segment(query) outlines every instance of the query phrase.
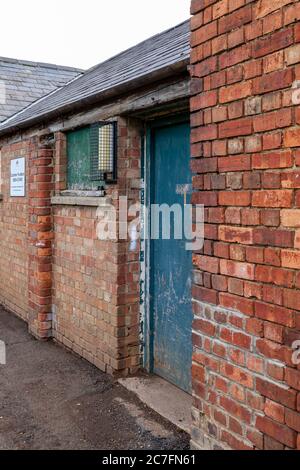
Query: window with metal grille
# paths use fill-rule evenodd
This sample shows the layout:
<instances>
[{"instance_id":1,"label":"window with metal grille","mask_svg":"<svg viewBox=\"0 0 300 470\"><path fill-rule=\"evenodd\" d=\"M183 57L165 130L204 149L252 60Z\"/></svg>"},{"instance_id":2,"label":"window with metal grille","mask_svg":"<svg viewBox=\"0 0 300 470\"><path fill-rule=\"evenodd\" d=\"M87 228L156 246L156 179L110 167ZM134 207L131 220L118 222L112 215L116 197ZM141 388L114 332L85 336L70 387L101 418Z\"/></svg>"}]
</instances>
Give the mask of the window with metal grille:
<instances>
[{"instance_id":1,"label":"window with metal grille","mask_svg":"<svg viewBox=\"0 0 300 470\"><path fill-rule=\"evenodd\" d=\"M97 189L105 183L112 183L116 181L117 175L117 122L99 122L77 130L71 131L67 133L68 189L87 190L93 190Z\"/></svg>"}]
</instances>

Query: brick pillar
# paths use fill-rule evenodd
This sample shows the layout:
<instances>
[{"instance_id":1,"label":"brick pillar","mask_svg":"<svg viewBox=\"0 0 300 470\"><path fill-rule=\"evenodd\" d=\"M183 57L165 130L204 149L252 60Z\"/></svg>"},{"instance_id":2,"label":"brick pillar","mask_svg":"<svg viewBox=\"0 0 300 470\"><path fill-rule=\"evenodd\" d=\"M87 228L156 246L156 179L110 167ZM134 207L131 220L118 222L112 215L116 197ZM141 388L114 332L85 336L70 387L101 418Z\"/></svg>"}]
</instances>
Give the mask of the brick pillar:
<instances>
[{"instance_id":1,"label":"brick pillar","mask_svg":"<svg viewBox=\"0 0 300 470\"><path fill-rule=\"evenodd\" d=\"M33 335L39 339L46 339L52 337L52 245L53 233L51 207L51 192L53 189L53 159L52 137L47 138L32 138L29 160L29 180L28 189L29 211L29 325L29 330Z\"/></svg>"},{"instance_id":2,"label":"brick pillar","mask_svg":"<svg viewBox=\"0 0 300 470\"><path fill-rule=\"evenodd\" d=\"M117 302L119 330L118 347L119 362L118 366L122 371L122 375L136 373L141 364L140 337L140 319L139 315L140 305L140 249L139 242L134 250L130 250L130 241L126 240L119 240L118 243ZM128 200L128 207L140 201L141 173L141 137L142 125L141 121L131 118L122 118L118 118L118 196L127 196ZM128 216L128 226L135 217Z\"/></svg>"},{"instance_id":3,"label":"brick pillar","mask_svg":"<svg viewBox=\"0 0 300 470\"><path fill-rule=\"evenodd\" d=\"M54 173L55 193L59 193L59 192L67 189L67 143L66 134L62 132L57 132L55 135L55 150L54 169Z\"/></svg>"},{"instance_id":4,"label":"brick pillar","mask_svg":"<svg viewBox=\"0 0 300 470\"><path fill-rule=\"evenodd\" d=\"M192 167L195 174L193 203L205 204L205 243L203 252L194 254L195 279L193 289L194 321L193 392L194 396L192 440L193 447L244 449L300 449L300 367L293 358L293 345L300 337L300 190L300 122L299 105L300 53L300 2L295 0L192 0L191 70L192 80L191 116L191 145Z\"/></svg>"}]
</instances>

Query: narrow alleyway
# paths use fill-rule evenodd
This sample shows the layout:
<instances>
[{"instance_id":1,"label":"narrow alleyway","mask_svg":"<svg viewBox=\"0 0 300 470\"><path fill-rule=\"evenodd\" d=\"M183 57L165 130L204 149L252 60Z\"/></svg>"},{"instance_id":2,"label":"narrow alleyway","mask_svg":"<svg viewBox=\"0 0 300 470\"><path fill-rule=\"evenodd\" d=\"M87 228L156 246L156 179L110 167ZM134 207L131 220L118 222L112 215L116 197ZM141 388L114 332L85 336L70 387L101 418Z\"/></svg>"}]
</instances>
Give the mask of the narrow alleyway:
<instances>
[{"instance_id":1,"label":"narrow alleyway","mask_svg":"<svg viewBox=\"0 0 300 470\"><path fill-rule=\"evenodd\" d=\"M147 408L133 395L113 380L85 361L73 355L58 345L51 342L41 343L33 339L27 332L26 325L19 319L1 309L0 314L0 339L6 343L7 365L0 365L0 449L78 449L119 450L130 449L178 450L189 448L189 437L175 428L156 414Z\"/></svg>"}]
</instances>

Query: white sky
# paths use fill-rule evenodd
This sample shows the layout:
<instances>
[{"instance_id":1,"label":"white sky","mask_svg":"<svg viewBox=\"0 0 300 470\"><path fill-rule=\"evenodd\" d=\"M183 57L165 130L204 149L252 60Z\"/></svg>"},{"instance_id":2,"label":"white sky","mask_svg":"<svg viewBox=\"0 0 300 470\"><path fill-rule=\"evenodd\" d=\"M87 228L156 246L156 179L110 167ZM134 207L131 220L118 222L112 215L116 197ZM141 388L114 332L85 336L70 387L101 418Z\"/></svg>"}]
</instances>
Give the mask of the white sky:
<instances>
[{"instance_id":1,"label":"white sky","mask_svg":"<svg viewBox=\"0 0 300 470\"><path fill-rule=\"evenodd\" d=\"M190 0L51 0L47 1L39 0L1 0L0 56L66 65L83 68L87 68L97 64L117 53L151 36L177 24L189 17Z\"/></svg>"}]
</instances>

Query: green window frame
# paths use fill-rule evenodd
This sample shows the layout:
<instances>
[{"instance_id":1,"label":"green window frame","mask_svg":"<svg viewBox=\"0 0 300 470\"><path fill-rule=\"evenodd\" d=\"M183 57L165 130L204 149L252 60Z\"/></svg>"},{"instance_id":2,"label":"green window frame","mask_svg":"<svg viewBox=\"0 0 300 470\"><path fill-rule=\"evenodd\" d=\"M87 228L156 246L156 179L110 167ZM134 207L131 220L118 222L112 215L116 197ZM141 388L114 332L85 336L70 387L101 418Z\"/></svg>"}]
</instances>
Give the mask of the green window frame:
<instances>
[{"instance_id":1,"label":"green window frame","mask_svg":"<svg viewBox=\"0 0 300 470\"><path fill-rule=\"evenodd\" d=\"M93 190L102 189L105 184L115 183L117 178L117 122L99 122L82 128L70 131L66 133L67 145L67 186L69 190Z\"/></svg>"}]
</instances>

